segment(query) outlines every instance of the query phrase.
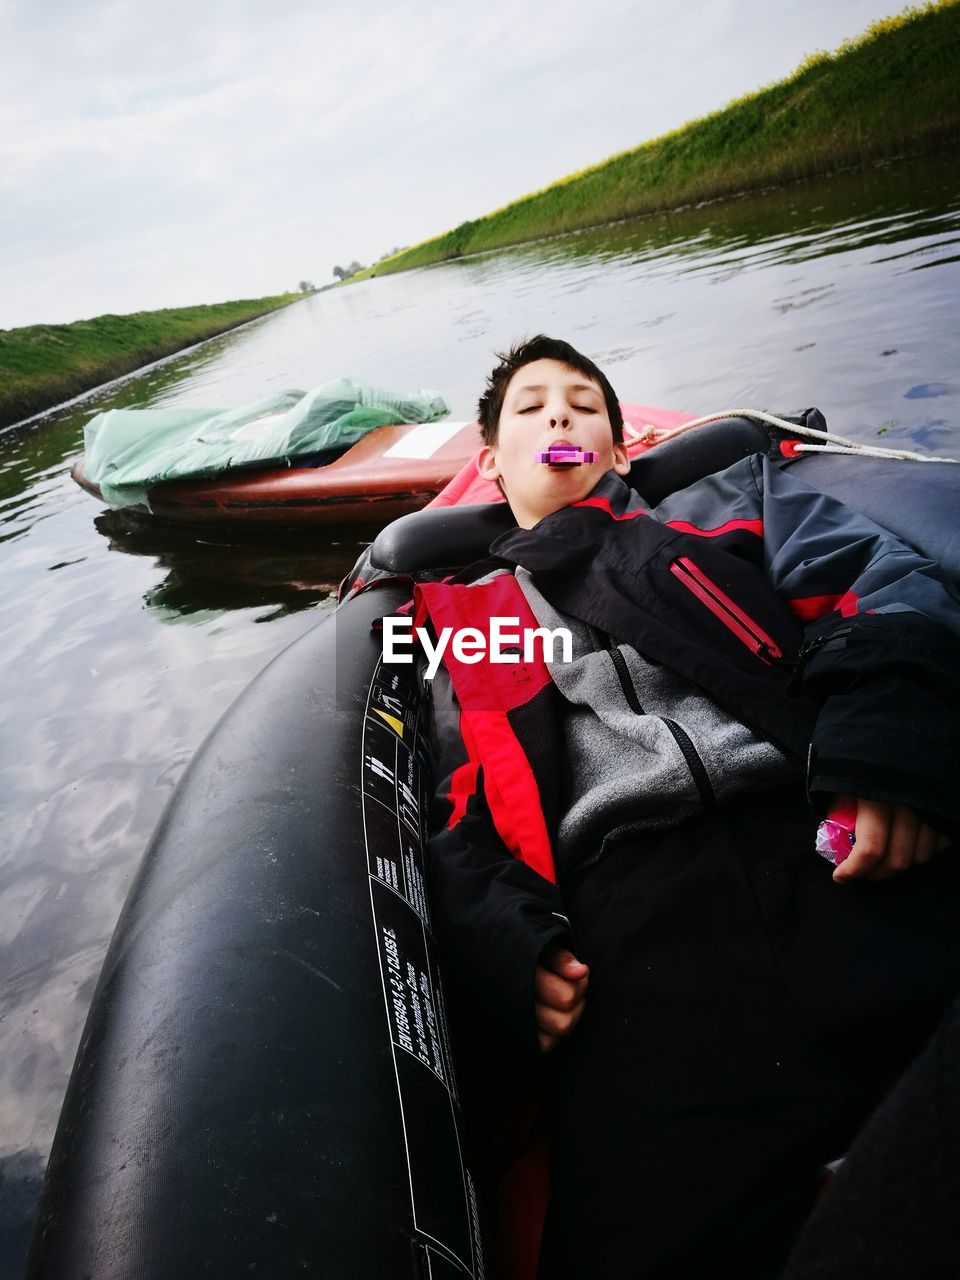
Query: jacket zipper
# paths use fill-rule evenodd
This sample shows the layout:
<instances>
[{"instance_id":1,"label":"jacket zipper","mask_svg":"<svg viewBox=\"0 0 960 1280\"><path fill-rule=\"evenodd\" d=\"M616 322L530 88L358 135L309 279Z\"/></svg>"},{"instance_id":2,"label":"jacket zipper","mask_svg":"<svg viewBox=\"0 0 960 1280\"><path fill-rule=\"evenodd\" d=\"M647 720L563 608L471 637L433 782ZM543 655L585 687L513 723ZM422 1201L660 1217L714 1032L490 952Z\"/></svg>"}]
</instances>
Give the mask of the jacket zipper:
<instances>
[{"instance_id":1,"label":"jacket zipper","mask_svg":"<svg viewBox=\"0 0 960 1280\"><path fill-rule=\"evenodd\" d=\"M715 795L707 771L691 738L679 724L671 719L661 718L673 735L676 742L683 755L696 786L703 806L706 811L715 805Z\"/></svg>"},{"instance_id":2,"label":"jacket zipper","mask_svg":"<svg viewBox=\"0 0 960 1280\"><path fill-rule=\"evenodd\" d=\"M767 665L782 657L782 650L772 638L687 557L681 557L669 564L670 572L708 608L712 614L756 656Z\"/></svg>"},{"instance_id":3,"label":"jacket zipper","mask_svg":"<svg viewBox=\"0 0 960 1280\"><path fill-rule=\"evenodd\" d=\"M667 726L684 758L705 810L712 808L715 803L715 795L705 766L692 740L683 728L674 720L660 716L661 721ZM619 648L609 639L609 649L620 684L628 705L638 715L645 714L634 687L625 658Z\"/></svg>"},{"instance_id":4,"label":"jacket zipper","mask_svg":"<svg viewBox=\"0 0 960 1280\"><path fill-rule=\"evenodd\" d=\"M628 667L621 651L609 640L609 649L622 690L628 704L635 714L641 716L645 714L629 674Z\"/></svg>"}]
</instances>

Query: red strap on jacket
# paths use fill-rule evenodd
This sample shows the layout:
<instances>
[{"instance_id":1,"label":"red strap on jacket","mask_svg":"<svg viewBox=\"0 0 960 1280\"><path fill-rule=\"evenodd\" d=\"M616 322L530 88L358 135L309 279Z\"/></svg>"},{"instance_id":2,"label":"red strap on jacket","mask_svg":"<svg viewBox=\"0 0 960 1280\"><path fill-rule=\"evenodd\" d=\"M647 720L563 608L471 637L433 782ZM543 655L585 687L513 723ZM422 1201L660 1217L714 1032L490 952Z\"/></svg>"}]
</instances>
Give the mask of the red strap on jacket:
<instances>
[{"instance_id":1,"label":"red strap on jacket","mask_svg":"<svg viewBox=\"0 0 960 1280\"><path fill-rule=\"evenodd\" d=\"M508 717L510 712L526 704L550 683L550 675L538 645L530 662L519 659L514 663L495 663L490 660L489 639L492 618L518 619L521 651L524 632L539 626L513 575L503 574L486 583L474 585L418 584L414 589L416 627L429 618L437 635L447 626L454 634L465 628L476 628L487 639L487 650L480 662L468 663L458 660L449 643L442 657L461 708L461 730L470 760L483 767L486 795L494 825L509 852L553 883L556 879L553 855L534 772ZM466 806L463 796L454 797L454 820L459 820Z\"/></svg>"}]
</instances>

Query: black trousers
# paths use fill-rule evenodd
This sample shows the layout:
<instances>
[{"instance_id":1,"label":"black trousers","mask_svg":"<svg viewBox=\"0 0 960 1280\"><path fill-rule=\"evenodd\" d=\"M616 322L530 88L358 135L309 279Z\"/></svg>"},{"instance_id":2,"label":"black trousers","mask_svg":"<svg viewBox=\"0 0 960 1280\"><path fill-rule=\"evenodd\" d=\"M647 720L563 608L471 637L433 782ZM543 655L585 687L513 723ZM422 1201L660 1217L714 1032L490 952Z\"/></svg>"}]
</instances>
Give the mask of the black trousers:
<instances>
[{"instance_id":1,"label":"black trousers","mask_svg":"<svg viewBox=\"0 0 960 1280\"><path fill-rule=\"evenodd\" d=\"M849 1280L863 1276L875 1280L955 1280L960 1271L960 1000L950 1008L926 1049L911 1065L865 1127L804 1228L783 1273L783 1280Z\"/></svg>"},{"instance_id":2,"label":"black trousers","mask_svg":"<svg viewBox=\"0 0 960 1280\"><path fill-rule=\"evenodd\" d=\"M816 823L797 788L739 801L668 832L641 834L620 844L584 877L565 886L579 957L592 968L584 1018L551 1063L552 1186L539 1273L543 1280L590 1280L594 1277L774 1280L817 1197L821 1165L845 1152L872 1111L926 1042L960 986L960 858L953 849L890 882L835 885L830 866L812 851Z\"/></svg>"}]
</instances>

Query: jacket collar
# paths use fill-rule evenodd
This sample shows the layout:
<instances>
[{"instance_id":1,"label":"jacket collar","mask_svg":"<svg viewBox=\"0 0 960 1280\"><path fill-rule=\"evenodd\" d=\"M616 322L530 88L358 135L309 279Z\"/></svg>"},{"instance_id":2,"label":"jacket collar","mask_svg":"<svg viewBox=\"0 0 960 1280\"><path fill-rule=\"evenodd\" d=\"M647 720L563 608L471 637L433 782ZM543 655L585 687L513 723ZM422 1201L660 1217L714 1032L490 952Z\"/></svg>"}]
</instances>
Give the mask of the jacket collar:
<instances>
[{"instance_id":1,"label":"jacket collar","mask_svg":"<svg viewBox=\"0 0 960 1280\"><path fill-rule=\"evenodd\" d=\"M618 522L647 514L640 497L611 469L603 475L587 496L577 502L560 508L542 519L531 529L514 528L498 536L490 545L490 553L512 564L521 563L531 571L540 566L530 561L542 559L540 555L530 555L536 549L544 553L552 548L554 554L549 556L551 564L562 544L565 561L591 555L595 538L591 535L608 528L610 518Z\"/></svg>"},{"instance_id":2,"label":"jacket collar","mask_svg":"<svg viewBox=\"0 0 960 1280\"><path fill-rule=\"evenodd\" d=\"M586 497L545 517L536 527L540 529L566 512L598 508L618 519L628 515L647 514L640 496L615 472L611 470L604 474Z\"/></svg>"}]
</instances>

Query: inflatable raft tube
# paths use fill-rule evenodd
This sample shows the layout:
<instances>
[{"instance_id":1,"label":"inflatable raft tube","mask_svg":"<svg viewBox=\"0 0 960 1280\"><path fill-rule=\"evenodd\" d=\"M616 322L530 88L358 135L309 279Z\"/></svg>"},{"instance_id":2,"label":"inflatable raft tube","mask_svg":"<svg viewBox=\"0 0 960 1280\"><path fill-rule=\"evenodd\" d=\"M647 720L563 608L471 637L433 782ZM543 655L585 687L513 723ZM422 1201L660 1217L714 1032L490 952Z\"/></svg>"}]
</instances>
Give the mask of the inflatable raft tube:
<instances>
[{"instance_id":1,"label":"inflatable raft tube","mask_svg":"<svg viewBox=\"0 0 960 1280\"><path fill-rule=\"evenodd\" d=\"M267 470L235 470L219 476L189 481L172 481L154 486L148 493L149 513L161 520L196 526L244 525L286 527L320 524L382 523L418 509L435 496L476 452L480 442L477 424L440 422L428 424L384 426L374 429L338 457L325 465L280 467ZM82 457L72 468L73 479L94 496L102 498L99 487L87 478Z\"/></svg>"},{"instance_id":2,"label":"inflatable raft tube","mask_svg":"<svg viewBox=\"0 0 960 1280\"><path fill-rule=\"evenodd\" d=\"M112 939L86 1025L52 1152L26 1272L36 1278L265 1277L481 1277L474 1189L461 1157L457 1098L423 883L422 832L426 779L411 666L385 671L371 621L400 604L403 592L391 587L365 594L296 642L255 679L197 754L158 827Z\"/></svg>"},{"instance_id":3,"label":"inflatable raft tube","mask_svg":"<svg viewBox=\"0 0 960 1280\"><path fill-rule=\"evenodd\" d=\"M29 1280L197 1275L454 1277L483 1275L476 1200L461 1148L458 1102L441 986L423 891L423 821L427 789L418 692L407 667L386 670L372 621L395 608L408 591L390 583L357 595L272 662L217 726L181 781L145 856L111 943L80 1046L47 1171L27 1268ZM798 476L870 514L960 578L960 538L955 528L960 466L824 456L791 462ZM434 566L440 545L449 559L475 559L509 516L504 506L428 510L392 524L371 547L371 567L396 573ZM631 476L649 500L770 443L753 424L731 424L694 440L694 431L639 458Z\"/></svg>"}]
</instances>

